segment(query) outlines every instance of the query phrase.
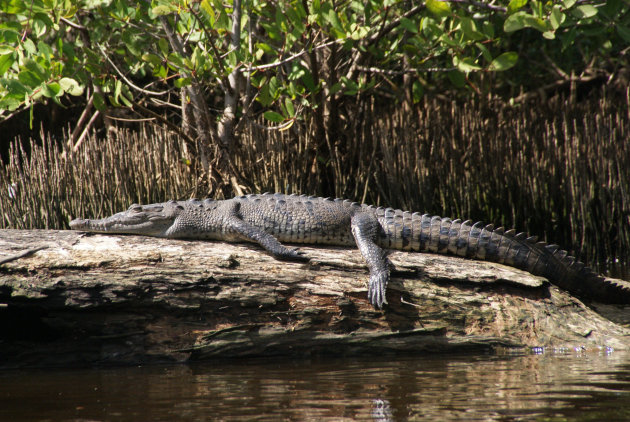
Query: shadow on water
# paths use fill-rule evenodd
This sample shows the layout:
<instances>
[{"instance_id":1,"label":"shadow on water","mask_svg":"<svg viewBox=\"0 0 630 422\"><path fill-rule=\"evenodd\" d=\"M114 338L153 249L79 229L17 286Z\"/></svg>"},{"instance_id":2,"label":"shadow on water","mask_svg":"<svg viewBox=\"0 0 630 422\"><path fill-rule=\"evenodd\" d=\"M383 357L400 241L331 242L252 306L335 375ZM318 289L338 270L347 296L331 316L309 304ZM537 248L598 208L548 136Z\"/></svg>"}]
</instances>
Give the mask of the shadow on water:
<instances>
[{"instance_id":1,"label":"shadow on water","mask_svg":"<svg viewBox=\"0 0 630 422\"><path fill-rule=\"evenodd\" d=\"M538 420L542 419L601 420L630 420L630 354L619 353L583 354L571 351L565 354L502 356L426 356L397 359L332 359L282 361L276 360L203 363L192 365L73 370L22 370L0 373L0 421L134 421L253 420L374 420L380 421L417 419L438 420Z\"/></svg>"}]
</instances>

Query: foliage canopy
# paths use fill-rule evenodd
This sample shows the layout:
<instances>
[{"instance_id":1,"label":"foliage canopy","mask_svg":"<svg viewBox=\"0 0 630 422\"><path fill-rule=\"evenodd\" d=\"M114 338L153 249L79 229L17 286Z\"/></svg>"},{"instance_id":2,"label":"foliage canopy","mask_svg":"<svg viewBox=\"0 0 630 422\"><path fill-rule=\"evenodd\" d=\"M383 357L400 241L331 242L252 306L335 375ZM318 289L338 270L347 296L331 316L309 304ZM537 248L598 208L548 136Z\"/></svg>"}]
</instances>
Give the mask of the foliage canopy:
<instances>
[{"instance_id":1,"label":"foliage canopy","mask_svg":"<svg viewBox=\"0 0 630 422\"><path fill-rule=\"evenodd\" d=\"M0 0L0 118L5 119L24 109L32 110L35 102L54 101L63 107L73 103L86 104L86 114L101 112L106 116L111 107L126 107L141 115L160 116L161 122L178 128L190 141L219 148L209 157L223 173L230 173L229 157L239 126L263 115L268 128L282 130L307 117L315 120L314 130L329 141L344 116L352 117L346 106L353 97L373 96L384 101L416 102L428 91L454 89L465 95L498 96L520 100L523 92L611 75L628 62L625 56L630 39L630 6L621 0L504 1L443 0L409 1L383 0L354 1L176 0L129 1L123 0ZM325 162L327 143L315 146Z\"/></svg>"}]
</instances>

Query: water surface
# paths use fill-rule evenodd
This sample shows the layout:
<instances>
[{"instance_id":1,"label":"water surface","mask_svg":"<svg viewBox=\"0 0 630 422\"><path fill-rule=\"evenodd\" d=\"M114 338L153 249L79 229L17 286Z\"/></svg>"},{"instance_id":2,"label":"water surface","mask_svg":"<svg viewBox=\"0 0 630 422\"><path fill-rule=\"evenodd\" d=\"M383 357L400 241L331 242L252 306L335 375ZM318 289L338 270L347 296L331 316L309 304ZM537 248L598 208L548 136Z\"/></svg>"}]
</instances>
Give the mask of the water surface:
<instances>
[{"instance_id":1,"label":"water surface","mask_svg":"<svg viewBox=\"0 0 630 422\"><path fill-rule=\"evenodd\" d=\"M477 420L481 421L558 420L630 420L630 354L616 352L586 353L568 351L554 354L453 356L423 356L402 358L226 361L189 365L89 369L23 370L6 371L0 375L0 421L172 421L251 420L266 421L289 420Z\"/></svg>"}]
</instances>

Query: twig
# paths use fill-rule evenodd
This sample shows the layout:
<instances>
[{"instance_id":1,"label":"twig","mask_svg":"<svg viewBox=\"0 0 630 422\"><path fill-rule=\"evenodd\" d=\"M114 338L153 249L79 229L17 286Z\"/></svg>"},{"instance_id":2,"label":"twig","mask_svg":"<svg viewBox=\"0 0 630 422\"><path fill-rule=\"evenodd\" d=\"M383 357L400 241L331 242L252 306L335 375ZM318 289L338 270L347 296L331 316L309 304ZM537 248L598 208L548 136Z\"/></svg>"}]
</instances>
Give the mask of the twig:
<instances>
[{"instance_id":1,"label":"twig","mask_svg":"<svg viewBox=\"0 0 630 422\"><path fill-rule=\"evenodd\" d=\"M569 84L573 84L577 82L583 83L588 82L599 77L596 75L592 76L578 77L569 77L568 79L556 81L543 86L533 91L529 91L511 99L512 102L517 103L525 101L538 95L541 93L553 88L557 88Z\"/></svg>"},{"instance_id":2,"label":"twig","mask_svg":"<svg viewBox=\"0 0 630 422\"><path fill-rule=\"evenodd\" d=\"M507 12L507 8L500 6L496 6L491 4L485 3L480 2L472 0L439 0L441 1L455 3L463 3L472 5L481 8L488 9L494 11L499 11L504 13Z\"/></svg>"},{"instance_id":3,"label":"twig","mask_svg":"<svg viewBox=\"0 0 630 422\"><path fill-rule=\"evenodd\" d=\"M20 259L31 255L41 250L46 249L50 246L42 246L36 248L30 249L15 255L9 256L0 260L0 265Z\"/></svg>"},{"instance_id":4,"label":"twig","mask_svg":"<svg viewBox=\"0 0 630 422\"><path fill-rule=\"evenodd\" d=\"M400 21L404 18L408 18L416 14L424 9L427 6L423 3L414 7L399 17L383 28L377 33L372 36L367 43L367 47L373 44L379 40L384 36L400 25Z\"/></svg>"},{"instance_id":5,"label":"twig","mask_svg":"<svg viewBox=\"0 0 630 422\"><path fill-rule=\"evenodd\" d=\"M88 132L88 131L93 124L97 117L98 117L100 113L97 109L90 119L86 125L77 141L73 147L73 152L76 152L82 143L86 136Z\"/></svg>"},{"instance_id":6,"label":"twig","mask_svg":"<svg viewBox=\"0 0 630 422\"><path fill-rule=\"evenodd\" d=\"M169 91L158 92L146 90L137 86L132 82L128 79L126 77L116 66L106 53L101 45L97 44L100 51L103 56L109 63L114 69L119 76L131 87L144 94L149 95L159 95L157 96L165 95L169 93Z\"/></svg>"},{"instance_id":7,"label":"twig","mask_svg":"<svg viewBox=\"0 0 630 422\"><path fill-rule=\"evenodd\" d=\"M132 111L135 107L141 110L141 111L150 115L161 122L169 128L187 140L190 144L194 145L195 141L177 126L163 117L149 109L131 100L132 106Z\"/></svg>"},{"instance_id":8,"label":"twig","mask_svg":"<svg viewBox=\"0 0 630 422\"><path fill-rule=\"evenodd\" d=\"M282 131L283 129L285 130L289 128L289 127L293 125L296 119L294 118L293 118L288 121L279 125L275 126L266 126L259 124L255 122L251 122L252 125L260 129L268 131L277 130Z\"/></svg>"},{"instance_id":9,"label":"twig","mask_svg":"<svg viewBox=\"0 0 630 422\"><path fill-rule=\"evenodd\" d=\"M87 103L77 123L75 128L72 133L67 143L68 147L71 147L78 135L80 130L88 116L92 108L94 100L94 93L89 98Z\"/></svg>"},{"instance_id":10,"label":"twig","mask_svg":"<svg viewBox=\"0 0 630 422\"><path fill-rule=\"evenodd\" d=\"M435 67L431 68L421 69L395 70L388 70L374 67L356 66L356 70L362 72L366 72L394 76L398 76L406 74L417 74L421 72L446 72L451 71L456 69L456 67L446 68L439 68Z\"/></svg>"},{"instance_id":11,"label":"twig","mask_svg":"<svg viewBox=\"0 0 630 422\"><path fill-rule=\"evenodd\" d=\"M130 118L123 118L110 116L109 118L112 120L116 121L131 122L139 122L152 121L156 120L155 117L143 118L138 118L134 119Z\"/></svg>"},{"instance_id":12,"label":"twig","mask_svg":"<svg viewBox=\"0 0 630 422\"><path fill-rule=\"evenodd\" d=\"M193 16L194 16L204 32L208 41L211 46L213 53L215 57L215 61L218 65L220 70L221 75L225 75L225 68L221 59L221 56L213 42L213 38L211 36L204 23L199 17L196 11L192 7L188 9ZM222 87L225 86L223 81L221 80Z\"/></svg>"},{"instance_id":13,"label":"twig","mask_svg":"<svg viewBox=\"0 0 630 422\"><path fill-rule=\"evenodd\" d=\"M280 66L293 60L307 53L307 49L304 49L299 52L292 55L282 60L271 63L247 68L242 70L241 72L248 72L262 70ZM335 44L342 43L346 41L346 39L338 39L321 44L314 47L313 46L313 50L318 50L329 46Z\"/></svg>"},{"instance_id":14,"label":"twig","mask_svg":"<svg viewBox=\"0 0 630 422\"><path fill-rule=\"evenodd\" d=\"M87 30L87 28L79 24L73 22L63 17L61 17L60 20L70 26L76 29L81 30Z\"/></svg>"}]
</instances>

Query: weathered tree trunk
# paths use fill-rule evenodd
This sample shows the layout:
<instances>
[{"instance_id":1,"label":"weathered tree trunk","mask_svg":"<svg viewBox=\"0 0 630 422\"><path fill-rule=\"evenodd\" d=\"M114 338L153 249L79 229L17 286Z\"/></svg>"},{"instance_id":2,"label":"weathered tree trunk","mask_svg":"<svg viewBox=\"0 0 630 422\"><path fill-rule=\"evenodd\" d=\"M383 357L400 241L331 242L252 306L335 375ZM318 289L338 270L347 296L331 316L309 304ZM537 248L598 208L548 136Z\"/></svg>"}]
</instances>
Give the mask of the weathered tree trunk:
<instances>
[{"instance_id":1,"label":"weathered tree trunk","mask_svg":"<svg viewBox=\"0 0 630 422\"><path fill-rule=\"evenodd\" d=\"M630 349L629 308L598 305L597 311L607 310L607 317L536 276L500 265L435 255L398 252L390 254L393 270L387 297L390 304L382 311L376 310L367 302L367 271L357 250L303 247L312 263L279 262L253 245L159 239L134 236L85 235L68 231L28 231L0 230L0 366L46 365L116 364L277 355L409 353L482 350L518 347L573 347ZM22 253L44 247L46 248L18 257Z\"/></svg>"}]
</instances>

